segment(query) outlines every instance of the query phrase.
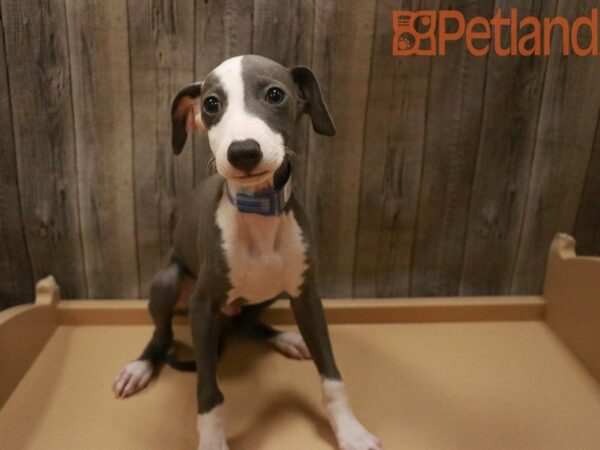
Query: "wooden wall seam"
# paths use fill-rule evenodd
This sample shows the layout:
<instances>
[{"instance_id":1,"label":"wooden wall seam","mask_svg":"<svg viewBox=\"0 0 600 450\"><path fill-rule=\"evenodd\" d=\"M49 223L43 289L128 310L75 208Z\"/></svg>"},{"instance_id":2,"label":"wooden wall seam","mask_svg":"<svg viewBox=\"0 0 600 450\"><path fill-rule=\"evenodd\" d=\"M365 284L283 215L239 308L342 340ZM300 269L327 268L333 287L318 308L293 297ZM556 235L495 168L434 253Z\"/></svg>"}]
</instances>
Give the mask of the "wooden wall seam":
<instances>
[{"instance_id":1,"label":"wooden wall seam","mask_svg":"<svg viewBox=\"0 0 600 450\"><path fill-rule=\"evenodd\" d=\"M79 179L78 166L79 168L77 150L74 154L75 170L76 178L74 181L74 187L76 194L76 198L78 205L81 201L80 192L78 180ZM71 119L73 125L75 122L75 116L73 100L73 84L71 80L69 86L71 101ZM80 252L83 256L85 251L82 233L79 233ZM89 294L87 278L85 275L83 279L85 292L84 293L86 299ZM72 81L73 74L70 57L67 58L69 75ZM86 260L84 255L81 261L83 269L83 273L87 274ZM66 19L67 16L66 0L62 1L63 7L63 13ZM77 219L79 224L81 224L81 213L80 208L77 208ZM73 137L76 150L78 146L76 133L73 133ZM71 52L69 40L67 37L67 50L69 56ZM65 19L65 25L67 36L69 36L68 24L68 20ZM65 296L65 293L61 291L61 295Z\"/></svg>"},{"instance_id":2,"label":"wooden wall seam","mask_svg":"<svg viewBox=\"0 0 600 450\"><path fill-rule=\"evenodd\" d=\"M407 295L413 295L410 293L414 292L412 272L412 265L415 256L417 243L416 237L419 223L421 204L421 182L420 182L416 201L415 218L412 229L412 240L410 248L410 260L411 264L410 273L408 274L407 287L408 288ZM431 90L432 91L431 82L433 66L430 61L428 67L427 84L425 101L424 116L424 124L427 124L429 119L429 110ZM427 149L428 139L427 126L423 125L423 142L421 150L422 154L422 158L419 177L419 180L424 180L425 162L427 154L426 149ZM437 1L434 10L439 9L439 0Z\"/></svg>"},{"instance_id":3,"label":"wooden wall seam","mask_svg":"<svg viewBox=\"0 0 600 450\"><path fill-rule=\"evenodd\" d=\"M128 69L130 92L130 97L129 95L131 113L130 117L131 137L131 147L134 154L132 167L131 168L131 174L133 186L133 191L134 195L132 196L133 208L133 227L134 239L137 245L135 255L136 268L138 275L138 296L144 296L147 292L149 296L149 290L144 289L143 280L141 275L140 256L140 245L138 235L138 219L135 211L137 211L136 186L136 181L137 179L135 171L136 167L135 154L134 129L134 116L132 62L131 53L132 55L130 20L130 5L128 1L125 6L127 27Z\"/></svg>"},{"instance_id":4,"label":"wooden wall seam","mask_svg":"<svg viewBox=\"0 0 600 450\"><path fill-rule=\"evenodd\" d=\"M480 126L477 143L477 154L475 160L475 164L471 179L468 199L466 205L466 222L464 236L462 243L463 252L462 250L460 265L460 274L458 292L462 294L464 286L463 283L464 282L463 277L464 269L467 258L467 242L473 225L469 218L473 204L473 198L475 189L474 185L476 176L480 167L482 157L481 146L484 131L483 126L486 109L486 98L485 94L487 90L488 83L489 67L489 61L490 55L489 53L485 55L486 60L485 65L485 74L483 80L483 97L481 107L479 120Z\"/></svg>"},{"instance_id":5,"label":"wooden wall seam","mask_svg":"<svg viewBox=\"0 0 600 450\"><path fill-rule=\"evenodd\" d=\"M0 167L0 301L0 309L27 302L33 298L34 286L30 254L25 233L22 211L16 155L15 134L12 113L12 101L10 89L10 82L6 57L5 26L2 10L0 6L0 31L1 35L0 62L0 90L0 110L4 118L0 127L0 145L2 149L0 159L3 163ZM12 208L11 201L15 204L13 215L16 223L6 226L3 219ZM12 178L8 173L3 175L4 170L13 174ZM5 200L6 196L10 196L10 200Z\"/></svg>"},{"instance_id":6,"label":"wooden wall seam","mask_svg":"<svg viewBox=\"0 0 600 450\"><path fill-rule=\"evenodd\" d=\"M370 103L372 92L370 88L373 71L375 46L376 46L376 33L378 12L378 8L380 4L380 0L375 0L375 6L373 10L373 37L371 42L369 68L366 82L368 87L365 102L365 112L362 123L363 134L361 142L362 149L360 161L361 173L358 184L358 193L359 197L358 202L357 224L354 235L354 244L355 248L353 265L352 270L352 297L357 296L357 281L359 258L361 258L360 245L359 241L361 218L360 212L361 204L361 196L364 181L363 172L366 165L365 162L368 153L364 150L367 148L367 137L368 107Z\"/></svg>"}]
</instances>

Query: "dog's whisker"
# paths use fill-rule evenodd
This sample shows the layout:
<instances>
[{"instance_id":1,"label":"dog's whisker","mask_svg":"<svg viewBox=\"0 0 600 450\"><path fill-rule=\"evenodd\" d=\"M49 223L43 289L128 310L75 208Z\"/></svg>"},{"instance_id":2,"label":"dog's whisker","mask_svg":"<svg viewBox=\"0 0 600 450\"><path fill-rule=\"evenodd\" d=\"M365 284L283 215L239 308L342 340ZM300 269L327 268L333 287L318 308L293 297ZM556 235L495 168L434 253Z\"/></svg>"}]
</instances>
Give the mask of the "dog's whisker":
<instances>
[{"instance_id":1,"label":"dog's whisker","mask_svg":"<svg viewBox=\"0 0 600 450\"><path fill-rule=\"evenodd\" d=\"M285 154L297 159L298 161L302 162L303 160L302 156L292 149L291 148L284 145L283 148Z\"/></svg>"},{"instance_id":2,"label":"dog's whisker","mask_svg":"<svg viewBox=\"0 0 600 450\"><path fill-rule=\"evenodd\" d=\"M216 160L214 156L211 156L208 160L206 164L206 174L210 176L211 175L216 172Z\"/></svg>"}]
</instances>

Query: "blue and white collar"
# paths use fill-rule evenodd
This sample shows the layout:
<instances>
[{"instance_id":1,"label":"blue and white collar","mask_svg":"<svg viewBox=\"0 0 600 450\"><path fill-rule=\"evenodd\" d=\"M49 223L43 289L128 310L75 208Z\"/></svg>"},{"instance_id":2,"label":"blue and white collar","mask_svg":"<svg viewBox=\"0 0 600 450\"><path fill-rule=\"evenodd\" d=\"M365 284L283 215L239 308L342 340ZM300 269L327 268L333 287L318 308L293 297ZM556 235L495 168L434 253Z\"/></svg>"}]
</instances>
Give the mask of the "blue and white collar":
<instances>
[{"instance_id":1,"label":"blue and white collar","mask_svg":"<svg viewBox=\"0 0 600 450\"><path fill-rule=\"evenodd\" d=\"M232 195L226 181L225 186L227 196L231 204L235 206L241 213L252 213L267 216L277 216L284 212L289 202L292 192L292 184L291 167L288 167L285 181L278 187L258 192L254 194L242 193L238 193L234 196Z\"/></svg>"}]
</instances>

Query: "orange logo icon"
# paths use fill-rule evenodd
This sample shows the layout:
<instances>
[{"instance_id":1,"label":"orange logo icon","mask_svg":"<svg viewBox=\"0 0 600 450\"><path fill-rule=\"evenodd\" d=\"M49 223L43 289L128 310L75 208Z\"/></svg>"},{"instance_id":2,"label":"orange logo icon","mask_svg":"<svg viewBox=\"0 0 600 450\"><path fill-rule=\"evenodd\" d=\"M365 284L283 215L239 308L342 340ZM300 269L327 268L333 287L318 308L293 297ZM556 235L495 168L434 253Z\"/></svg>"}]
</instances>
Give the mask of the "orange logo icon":
<instances>
[{"instance_id":1,"label":"orange logo icon","mask_svg":"<svg viewBox=\"0 0 600 450\"><path fill-rule=\"evenodd\" d=\"M427 10L416 12L401 10L393 12L393 21L395 34L393 48L393 54L397 56L418 55L434 55L436 50L436 12Z\"/></svg>"}]
</instances>

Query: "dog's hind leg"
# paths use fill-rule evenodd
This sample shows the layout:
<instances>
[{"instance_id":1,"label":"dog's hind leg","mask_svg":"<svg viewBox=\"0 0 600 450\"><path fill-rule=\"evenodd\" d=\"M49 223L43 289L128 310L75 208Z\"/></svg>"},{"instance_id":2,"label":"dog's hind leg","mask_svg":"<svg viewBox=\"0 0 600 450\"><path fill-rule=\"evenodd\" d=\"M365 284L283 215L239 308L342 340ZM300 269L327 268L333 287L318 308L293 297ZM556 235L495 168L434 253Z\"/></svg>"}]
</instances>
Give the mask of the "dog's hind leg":
<instances>
[{"instance_id":1,"label":"dog's hind leg","mask_svg":"<svg viewBox=\"0 0 600 450\"><path fill-rule=\"evenodd\" d=\"M266 302L254 305L248 305L243 307L241 313L233 318L233 325L238 329L251 338L256 340L268 342L271 346L284 355L294 359L310 359L311 355L302 337L298 332L290 331L281 331L261 321L261 315L264 310L273 304L276 300L271 300Z\"/></svg>"},{"instance_id":2,"label":"dog's hind leg","mask_svg":"<svg viewBox=\"0 0 600 450\"><path fill-rule=\"evenodd\" d=\"M127 364L116 377L113 386L115 396L123 398L132 395L145 387L149 382L157 364L164 360L173 340L172 319L175 305L177 301L183 270L182 266L175 260L171 260L169 264L154 277L150 289L149 311L153 320L155 328L151 339L138 359Z\"/></svg>"}]
</instances>

